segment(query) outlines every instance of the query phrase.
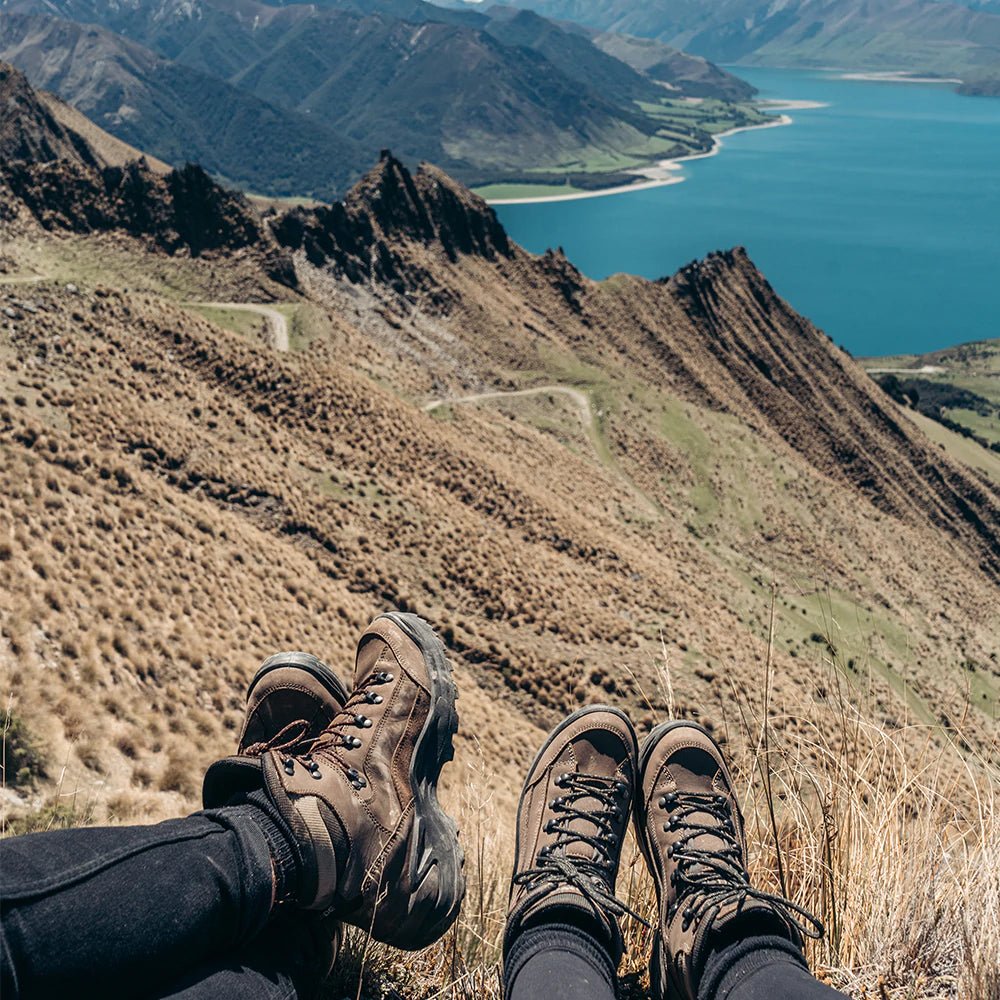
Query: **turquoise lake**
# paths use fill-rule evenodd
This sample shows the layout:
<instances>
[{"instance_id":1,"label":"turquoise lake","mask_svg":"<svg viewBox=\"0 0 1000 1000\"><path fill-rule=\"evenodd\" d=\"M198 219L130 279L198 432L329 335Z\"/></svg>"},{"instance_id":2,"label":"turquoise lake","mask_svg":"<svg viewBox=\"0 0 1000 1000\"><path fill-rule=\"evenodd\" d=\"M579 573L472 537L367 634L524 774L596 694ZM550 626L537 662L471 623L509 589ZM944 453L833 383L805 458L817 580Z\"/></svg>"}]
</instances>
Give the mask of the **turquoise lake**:
<instances>
[{"instance_id":1,"label":"turquoise lake","mask_svg":"<svg viewBox=\"0 0 1000 1000\"><path fill-rule=\"evenodd\" d=\"M727 137L718 156L683 163L684 183L620 195L558 203L497 206L498 215L514 239L535 253L559 245L585 274L599 279L620 271L658 278L713 250L743 244L781 295L856 356L924 352L966 341L1000 336L1000 99L961 97L945 86L844 80L831 73L737 68L733 70L759 88L761 98L825 102L826 107L788 112L794 120L791 126L748 131Z\"/></svg>"}]
</instances>

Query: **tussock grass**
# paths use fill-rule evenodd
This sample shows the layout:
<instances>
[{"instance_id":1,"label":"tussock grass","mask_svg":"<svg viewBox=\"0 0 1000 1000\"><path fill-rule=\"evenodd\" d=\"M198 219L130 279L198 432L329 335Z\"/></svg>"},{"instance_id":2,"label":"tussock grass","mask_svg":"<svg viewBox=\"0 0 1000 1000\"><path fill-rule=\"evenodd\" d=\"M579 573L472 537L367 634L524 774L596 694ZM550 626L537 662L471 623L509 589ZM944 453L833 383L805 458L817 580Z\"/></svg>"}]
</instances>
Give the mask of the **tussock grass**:
<instances>
[{"instance_id":1,"label":"tussock grass","mask_svg":"<svg viewBox=\"0 0 1000 1000\"><path fill-rule=\"evenodd\" d=\"M829 664L837 683L828 713L818 718L813 705L803 702L801 718L772 705L773 661L769 652L755 690L733 692L737 712L716 736L726 748L746 819L751 877L760 886L785 894L820 917L828 930L824 940L807 944L815 975L858 1000L996 1000L1000 995L1000 817L995 746L986 752L969 750L959 727L942 736L941 728L908 723L890 729L871 721L870 696L835 658ZM500 954L513 845L513 822L499 811L489 790L500 782L487 754L468 766L457 809L467 858L468 894L458 924L440 943L415 957L369 943L361 932L349 932L327 998L415 997L466 1000L501 997ZM648 997L648 959L653 933L635 920L625 919L626 956L620 971L622 996ZM618 886L619 897L656 925L655 889L632 838L626 843ZM664 648L657 701L674 713L673 686Z\"/></svg>"}]
</instances>

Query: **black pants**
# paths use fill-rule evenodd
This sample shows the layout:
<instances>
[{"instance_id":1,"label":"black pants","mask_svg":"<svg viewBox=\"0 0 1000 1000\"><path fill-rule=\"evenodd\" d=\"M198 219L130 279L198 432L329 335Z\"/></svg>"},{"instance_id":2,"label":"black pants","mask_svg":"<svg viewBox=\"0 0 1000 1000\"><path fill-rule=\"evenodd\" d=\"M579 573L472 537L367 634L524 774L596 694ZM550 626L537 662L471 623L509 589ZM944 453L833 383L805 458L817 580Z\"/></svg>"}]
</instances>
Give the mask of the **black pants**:
<instances>
[{"instance_id":1,"label":"black pants","mask_svg":"<svg viewBox=\"0 0 1000 1000\"><path fill-rule=\"evenodd\" d=\"M317 941L292 917L287 922L270 920L273 881L271 855L256 809L239 805L151 826L54 831L0 841L0 995L6 1000L58 997L171 997L183 1000L289 1000L313 994L323 971ZM616 969L606 946L578 926L542 925L522 933L508 953L506 986L509 1000L613 1000ZM841 995L815 982L801 964L768 947L766 940L742 942L728 961L729 948L717 959L719 988L701 1000L828 1000Z\"/></svg>"},{"instance_id":2,"label":"black pants","mask_svg":"<svg viewBox=\"0 0 1000 1000\"><path fill-rule=\"evenodd\" d=\"M309 935L269 921L272 891L271 853L253 807L241 805L150 826L53 831L0 841L0 995L5 1000L30 1000L37 997L174 997L190 1000L243 997L276 1000L307 995L319 981L315 945Z\"/></svg>"}]
</instances>

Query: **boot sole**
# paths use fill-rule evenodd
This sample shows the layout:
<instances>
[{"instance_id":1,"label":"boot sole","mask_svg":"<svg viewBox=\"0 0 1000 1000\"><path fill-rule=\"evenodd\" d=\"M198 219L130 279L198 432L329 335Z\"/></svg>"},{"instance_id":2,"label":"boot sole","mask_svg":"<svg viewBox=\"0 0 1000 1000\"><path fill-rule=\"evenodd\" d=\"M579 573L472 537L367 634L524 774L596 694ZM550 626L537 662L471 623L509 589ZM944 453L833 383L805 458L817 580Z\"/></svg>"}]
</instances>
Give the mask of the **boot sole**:
<instances>
[{"instance_id":1,"label":"boot sole","mask_svg":"<svg viewBox=\"0 0 1000 1000\"><path fill-rule=\"evenodd\" d=\"M649 965L651 993L672 1000L683 996L683 992L674 982L669 972L664 983L664 959L661 930L657 928L653 940ZM637 771L637 792L641 789L645 770L653 751L668 732L681 727L694 728L700 731L721 751L714 739L701 725L687 721L677 720L661 724L653 729L646 737L639 752ZM658 898L661 891L653 862L653 853L647 842L645 800L637 793L634 804L634 815L637 842L650 874L657 886Z\"/></svg>"},{"instance_id":2,"label":"boot sole","mask_svg":"<svg viewBox=\"0 0 1000 1000\"><path fill-rule=\"evenodd\" d=\"M319 681L338 704L343 705L348 699L348 693L343 683L330 667L312 654L298 651L277 653L265 659L255 674L248 687L247 694L248 700L254 689L264 676L277 669L293 667L306 671Z\"/></svg>"},{"instance_id":3,"label":"boot sole","mask_svg":"<svg viewBox=\"0 0 1000 1000\"><path fill-rule=\"evenodd\" d=\"M431 704L426 721L415 743L409 777L414 796L414 814L407 868L414 880L407 914L395 930L391 944L407 951L420 950L440 939L457 919L465 895L464 854L459 843L457 824L441 807L437 798L437 782L443 766L454 758L453 737L458 728L457 691L442 641L425 621L415 614L396 612L379 616L393 622L417 645L428 668Z\"/></svg>"}]
</instances>

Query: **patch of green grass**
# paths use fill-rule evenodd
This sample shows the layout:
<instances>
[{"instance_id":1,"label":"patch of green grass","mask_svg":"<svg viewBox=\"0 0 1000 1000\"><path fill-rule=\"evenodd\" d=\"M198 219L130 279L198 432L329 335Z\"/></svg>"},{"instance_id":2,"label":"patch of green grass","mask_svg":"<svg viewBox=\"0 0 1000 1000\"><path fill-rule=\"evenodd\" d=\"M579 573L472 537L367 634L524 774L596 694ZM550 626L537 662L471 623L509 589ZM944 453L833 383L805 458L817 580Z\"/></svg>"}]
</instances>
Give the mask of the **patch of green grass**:
<instances>
[{"instance_id":1,"label":"patch of green grass","mask_svg":"<svg viewBox=\"0 0 1000 1000\"><path fill-rule=\"evenodd\" d=\"M258 342L268 329L268 322L265 317L259 314L247 311L192 304L189 308L214 324L230 331Z\"/></svg>"},{"instance_id":2,"label":"patch of green grass","mask_svg":"<svg viewBox=\"0 0 1000 1000\"><path fill-rule=\"evenodd\" d=\"M712 484L711 472L713 451L711 442L705 433L685 411L685 405L678 400L670 400L663 403L659 431L661 435L680 449L685 454L697 480L689 490L687 499L689 506L694 512L692 522L697 529L704 529L713 520L720 508L719 500Z\"/></svg>"},{"instance_id":3,"label":"patch of green grass","mask_svg":"<svg viewBox=\"0 0 1000 1000\"><path fill-rule=\"evenodd\" d=\"M988 442L1000 442L1000 415L996 412L986 415L971 409L957 408L942 411L945 416L970 430L975 434Z\"/></svg>"},{"instance_id":4,"label":"patch of green grass","mask_svg":"<svg viewBox=\"0 0 1000 1000\"><path fill-rule=\"evenodd\" d=\"M487 200L500 200L530 198L555 197L583 193L583 189L568 183L560 184L492 184L473 189L476 194Z\"/></svg>"}]
</instances>

